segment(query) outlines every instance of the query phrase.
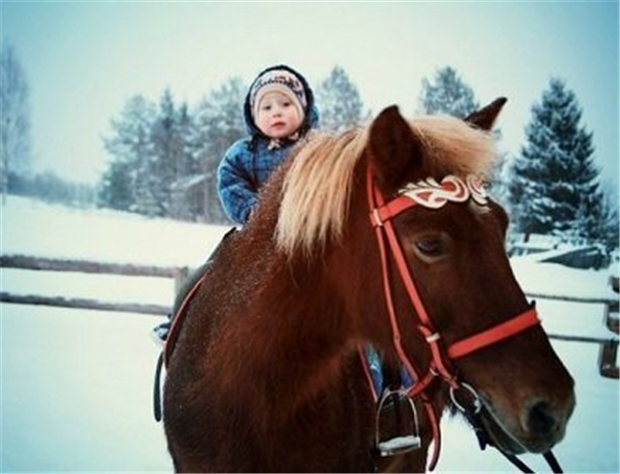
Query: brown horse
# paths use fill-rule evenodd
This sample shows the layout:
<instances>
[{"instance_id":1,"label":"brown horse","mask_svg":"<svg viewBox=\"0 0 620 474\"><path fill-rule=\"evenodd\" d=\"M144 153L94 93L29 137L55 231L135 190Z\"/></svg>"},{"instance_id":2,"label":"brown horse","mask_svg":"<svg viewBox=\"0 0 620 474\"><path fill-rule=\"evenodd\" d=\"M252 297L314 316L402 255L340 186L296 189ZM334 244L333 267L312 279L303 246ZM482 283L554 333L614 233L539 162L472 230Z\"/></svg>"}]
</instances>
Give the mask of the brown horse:
<instances>
[{"instance_id":1,"label":"brown horse","mask_svg":"<svg viewBox=\"0 0 620 474\"><path fill-rule=\"evenodd\" d=\"M490 442L508 454L545 453L563 438L574 404L573 381L551 347L535 313L513 275L503 246L508 219L504 210L486 195L479 179L489 175L495 156L490 130L505 101L500 99L465 119L422 117L406 122L395 107L386 108L368 128L355 129L336 136L318 135L309 139L271 178L248 225L225 241L193 299L169 360L164 396L164 419L169 448L177 471L328 472L390 470L422 472L436 461L440 441L438 421L444 409L460 408L484 430ZM417 415L411 429L420 437L417 449L383 458L377 448L377 402L358 348L370 343L381 353L389 371L402 366L416 382L406 392ZM429 463L429 446L435 446Z\"/></svg>"}]
</instances>

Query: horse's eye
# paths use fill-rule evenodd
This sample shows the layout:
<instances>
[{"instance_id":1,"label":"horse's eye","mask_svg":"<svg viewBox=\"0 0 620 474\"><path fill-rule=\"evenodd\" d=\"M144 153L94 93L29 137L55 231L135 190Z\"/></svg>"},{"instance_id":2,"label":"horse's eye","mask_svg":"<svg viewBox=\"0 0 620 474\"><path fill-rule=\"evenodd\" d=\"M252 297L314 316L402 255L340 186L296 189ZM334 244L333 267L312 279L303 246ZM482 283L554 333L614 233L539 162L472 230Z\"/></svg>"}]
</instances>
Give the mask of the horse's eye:
<instances>
[{"instance_id":1,"label":"horse's eye","mask_svg":"<svg viewBox=\"0 0 620 474\"><path fill-rule=\"evenodd\" d=\"M415 242L416 247L423 253L429 256L437 256L443 252L443 246L441 240L438 238L424 238Z\"/></svg>"},{"instance_id":2,"label":"horse's eye","mask_svg":"<svg viewBox=\"0 0 620 474\"><path fill-rule=\"evenodd\" d=\"M439 235L435 235L431 236L426 236L418 238L414 242L414 246L417 254L423 259L428 261L432 261L446 255L448 251L448 246L445 240Z\"/></svg>"}]
</instances>

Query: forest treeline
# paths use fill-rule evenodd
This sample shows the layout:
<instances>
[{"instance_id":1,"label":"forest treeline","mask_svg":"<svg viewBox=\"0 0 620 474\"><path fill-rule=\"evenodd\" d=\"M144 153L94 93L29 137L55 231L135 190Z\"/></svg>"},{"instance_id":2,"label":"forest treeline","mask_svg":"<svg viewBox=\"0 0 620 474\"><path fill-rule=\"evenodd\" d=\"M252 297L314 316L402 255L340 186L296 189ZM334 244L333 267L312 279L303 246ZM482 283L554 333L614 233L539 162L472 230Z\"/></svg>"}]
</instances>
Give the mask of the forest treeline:
<instances>
[{"instance_id":1,"label":"forest treeline","mask_svg":"<svg viewBox=\"0 0 620 474\"><path fill-rule=\"evenodd\" d=\"M110 119L110 127L103 135L102 144L109 156L108 165L97 186L86 186L68 182L50 173L35 175L29 173L30 143L29 100L26 76L12 47L8 46L1 56L2 80L1 96L3 116L1 140L2 179L0 185L3 196L7 193L37 196L44 200L74 205L94 205L156 217L212 223L229 223L220 205L216 189L216 169L225 151L235 140L247 135L242 106L248 85L236 76L209 90L197 104L176 101L172 89L165 89L156 102L139 93L128 99L118 114ZM618 207L614 197L603 188L591 131L582 123L582 109L576 95L561 78L552 77L531 110L523 144L517 152L505 153L492 178L493 196L509 209L512 219L511 232L554 235L566 241L583 244L598 244L610 250L618 247ZM335 66L325 78L313 85L320 114L320 129L337 133L353 126L367 124L375 112L366 107L355 83L343 67ZM462 118L481 107L476 94L454 67L446 66L436 70L420 84L416 112L422 114L448 114ZM501 130L494 130L495 140L501 140Z\"/></svg>"}]
</instances>

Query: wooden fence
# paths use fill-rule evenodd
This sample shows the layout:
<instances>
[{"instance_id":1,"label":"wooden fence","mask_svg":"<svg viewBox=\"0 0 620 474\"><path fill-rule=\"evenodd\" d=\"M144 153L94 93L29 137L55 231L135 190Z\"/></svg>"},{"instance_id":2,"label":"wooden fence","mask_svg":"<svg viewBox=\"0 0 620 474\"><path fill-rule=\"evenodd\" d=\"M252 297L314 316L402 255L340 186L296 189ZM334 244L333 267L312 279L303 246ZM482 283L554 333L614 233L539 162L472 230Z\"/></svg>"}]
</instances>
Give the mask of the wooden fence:
<instances>
[{"instance_id":1,"label":"wooden fence","mask_svg":"<svg viewBox=\"0 0 620 474\"><path fill-rule=\"evenodd\" d=\"M0 267L16 269L61 272L72 272L129 276L143 276L175 279L175 288L179 288L190 272L189 267L168 267L127 264L106 263L82 260L53 259L20 255L2 255L0 259ZM575 342L599 344L599 371L602 376L619 379L619 370L617 361L618 345L618 316L619 302L618 298L588 298L557 295L528 293L529 298L555 300L579 303L592 303L605 305L604 320L607 328L617 336L610 334L611 338L604 338L556 334L548 334L551 339ZM97 310L115 311L159 315L166 315L171 307L153 304L108 302L79 298L49 297L34 295L18 295L0 290L0 302L20 304L53 306ZM617 292L618 284L617 278L609 283Z\"/></svg>"},{"instance_id":2,"label":"wooden fence","mask_svg":"<svg viewBox=\"0 0 620 474\"><path fill-rule=\"evenodd\" d=\"M17 269L59 272L76 272L81 273L157 277L174 279L177 289L189 273L190 269L186 267L168 267L127 264L106 263L82 260L53 259L20 255L2 255L0 259L0 267ZM85 309L115 311L159 315L165 315L170 311L170 307L161 305L149 304L114 302L103 302L95 300L79 298L47 297L36 295L18 295L2 291L0 291L0 301L9 303L39 305Z\"/></svg>"}]
</instances>

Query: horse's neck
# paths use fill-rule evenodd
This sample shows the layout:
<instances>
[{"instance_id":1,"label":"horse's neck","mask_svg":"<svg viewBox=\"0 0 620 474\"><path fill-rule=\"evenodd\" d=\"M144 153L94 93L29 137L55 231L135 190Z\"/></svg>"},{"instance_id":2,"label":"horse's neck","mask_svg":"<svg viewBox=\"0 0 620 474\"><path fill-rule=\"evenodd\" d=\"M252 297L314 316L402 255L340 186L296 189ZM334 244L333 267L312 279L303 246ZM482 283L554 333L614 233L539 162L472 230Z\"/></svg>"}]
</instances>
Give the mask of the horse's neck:
<instances>
[{"instance_id":1,"label":"horse's neck","mask_svg":"<svg viewBox=\"0 0 620 474\"><path fill-rule=\"evenodd\" d=\"M242 297L226 308L224 338L236 340L237 350L227 352L220 362L226 366L220 368L228 380L242 380L244 385L253 388L247 392L248 404L263 406L252 413L264 413L264 417L285 416L310 397L325 389L345 374L345 355L352 347L353 322L342 297L336 293L330 280L324 277L326 270L323 262L291 262L284 256L275 252L272 240L264 238L270 231L257 225L244 230L244 235L230 262L226 262L231 280L244 288ZM241 264L243 254L247 260ZM277 397L276 410L273 397ZM252 260L246 257L253 254ZM263 221L260 226L267 226Z\"/></svg>"},{"instance_id":2,"label":"horse's neck","mask_svg":"<svg viewBox=\"0 0 620 474\"><path fill-rule=\"evenodd\" d=\"M309 374L314 371L319 371L332 365L331 360L345 350L352 336L353 321L345 306L345 300L334 289L320 268L305 268L299 271L290 268L288 263L282 262L281 266L274 270L269 280L276 283L264 288L256 302L255 318L266 330L264 337L274 343L270 347L273 356L282 368L289 366L293 371Z\"/></svg>"}]
</instances>

